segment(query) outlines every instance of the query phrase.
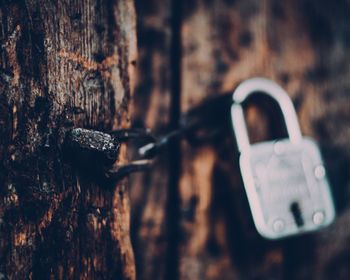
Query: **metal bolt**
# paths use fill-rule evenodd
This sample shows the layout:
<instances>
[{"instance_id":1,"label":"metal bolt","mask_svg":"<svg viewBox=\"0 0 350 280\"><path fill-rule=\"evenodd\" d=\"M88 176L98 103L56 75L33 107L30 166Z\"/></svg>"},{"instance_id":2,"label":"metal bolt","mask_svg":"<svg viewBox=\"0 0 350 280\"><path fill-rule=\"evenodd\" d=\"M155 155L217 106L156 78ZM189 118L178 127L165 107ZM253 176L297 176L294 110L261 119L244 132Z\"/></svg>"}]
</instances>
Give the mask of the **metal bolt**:
<instances>
[{"instance_id":1,"label":"metal bolt","mask_svg":"<svg viewBox=\"0 0 350 280\"><path fill-rule=\"evenodd\" d=\"M282 219L278 219L274 221L273 224L273 230L276 232L280 232L284 230L285 226L285 224L283 220Z\"/></svg>"},{"instance_id":2,"label":"metal bolt","mask_svg":"<svg viewBox=\"0 0 350 280\"><path fill-rule=\"evenodd\" d=\"M314 224L317 225L319 225L323 223L325 219L325 214L321 211L316 211L313 215L312 219Z\"/></svg>"}]
</instances>

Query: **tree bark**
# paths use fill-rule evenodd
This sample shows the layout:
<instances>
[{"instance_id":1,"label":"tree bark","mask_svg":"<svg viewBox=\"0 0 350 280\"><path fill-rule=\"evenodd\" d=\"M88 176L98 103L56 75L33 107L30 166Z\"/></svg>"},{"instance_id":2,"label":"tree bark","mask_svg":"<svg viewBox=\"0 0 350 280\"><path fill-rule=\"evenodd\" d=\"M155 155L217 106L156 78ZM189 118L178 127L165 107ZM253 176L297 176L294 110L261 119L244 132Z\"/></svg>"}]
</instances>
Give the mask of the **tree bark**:
<instances>
[{"instance_id":1,"label":"tree bark","mask_svg":"<svg viewBox=\"0 0 350 280\"><path fill-rule=\"evenodd\" d=\"M0 174L0 279L135 279L134 257L129 236L130 211L127 181L122 181L109 188L87 176L79 176L75 171L77 167L64 160L62 145L66 131L75 126L105 131L127 127L129 123L129 108L134 80L133 72L136 62L136 21L133 0L111 1L43 1L39 0L21 1L5 1L0 2ZM124 147L119 158L120 163L126 159Z\"/></svg>"}]
</instances>

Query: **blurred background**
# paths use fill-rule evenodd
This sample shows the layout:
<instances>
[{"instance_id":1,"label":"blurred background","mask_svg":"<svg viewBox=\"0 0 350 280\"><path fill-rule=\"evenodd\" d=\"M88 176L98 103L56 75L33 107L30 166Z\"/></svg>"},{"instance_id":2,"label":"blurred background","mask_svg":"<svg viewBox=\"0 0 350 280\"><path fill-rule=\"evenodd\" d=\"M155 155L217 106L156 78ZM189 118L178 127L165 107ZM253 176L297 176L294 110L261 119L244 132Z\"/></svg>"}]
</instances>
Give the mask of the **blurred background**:
<instances>
[{"instance_id":1,"label":"blurred background","mask_svg":"<svg viewBox=\"0 0 350 280\"><path fill-rule=\"evenodd\" d=\"M319 143L327 166L338 215L334 224L320 232L274 241L268 241L259 236L254 227L240 176L235 145L225 114L213 110L203 111L205 116L223 128L219 136L199 145L190 145L186 142L174 143L158 160L151 172L135 176L131 185L131 231L139 279L350 279L350 273L350 183L350 126L350 1L310 0L193 0L189 1L177 0L136 0L138 51L138 80L134 97L133 122L135 127L148 127L161 134L177 127L183 113L204 102L210 105L212 98L232 92L239 82L254 76L264 76L277 82L288 92L296 108L303 134L315 138ZM252 143L283 134L284 128L271 122L278 120L268 116L275 113L258 100L245 111Z\"/></svg>"}]
</instances>

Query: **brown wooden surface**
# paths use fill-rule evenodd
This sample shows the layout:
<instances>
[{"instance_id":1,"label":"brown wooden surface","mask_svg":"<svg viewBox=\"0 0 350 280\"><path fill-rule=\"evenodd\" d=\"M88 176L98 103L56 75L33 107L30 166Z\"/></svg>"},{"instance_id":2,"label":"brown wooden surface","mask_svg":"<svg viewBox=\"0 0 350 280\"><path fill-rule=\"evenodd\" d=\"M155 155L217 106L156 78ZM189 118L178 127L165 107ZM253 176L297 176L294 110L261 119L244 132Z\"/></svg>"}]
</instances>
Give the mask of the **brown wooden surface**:
<instances>
[{"instance_id":1,"label":"brown wooden surface","mask_svg":"<svg viewBox=\"0 0 350 280\"><path fill-rule=\"evenodd\" d=\"M138 12L137 22L138 38L138 80L135 92L133 120L134 126L152 128L158 133L163 133L162 128L167 127L171 120L172 100L172 93L171 84L172 78L171 55L172 42L171 7L171 1L167 0L163 1L142 1L136 1L136 8ZM167 153L157 161L151 171L143 174L133 176L130 193L132 202L132 221L131 225L133 245L135 251L138 279L168 279L173 267L171 253L172 248L177 248L173 240L171 230L177 226L172 224L174 218L169 216L169 206L173 205L169 188L172 181L176 184L176 179L171 179L171 171L173 164Z\"/></svg>"},{"instance_id":2,"label":"brown wooden surface","mask_svg":"<svg viewBox=\"0 0 350 280\"><path fill-rule=\"evenodd\" d=\"M241 80L258 75L273 79L287 90L295 104L303 133L318 140L325 158L338 211L338 218L332 226L320 232L274 242L261 239L254 229L239 173L233 138L229 131L215 147L208 145L196 149L183 142L181 148L181 175L171 178L164 163L154 168L145 181L138 181L133 185L132 202L137 209L133 216L133 232L138 266L141 279L346 279L350 276L348 263L349 257L350 216L348 208L350 156L348 144L350 137L349 130L350 116L349 103L350 70L349 40L350 21L348 16L350 9L349 1L312 0L298 1L259 0L213 1L198 0L194 1L173 1L173 5L182 5L182 10L174 16L180 17L179 26L169 25L169 15L174 13L173 7L166 2L154 1L149 2L137 1L139 48L140 48L139 81L136 99L143 101L136 104L137 120L147 120L143 123L153 128L164 124L167 120L165 109L172 111L176 105L176 92L170 83L178 78L174 71L174 53L168 43L174 29L180 28L180 42L174 41L181 50L180 93L181 111L184 112L211 96L233 90ZM252 141L258 141L269 136L266 131L268 123L258 107L254 106L247 111L247 119ZM179 203L173 206L177 214L167 217L169 201L177 198L179 194ZM164 278L164 267L173 272L168 278ZM164 234L172 230L177 233L176 237ZM170 71L172 79L163 78ZM167 250L169 244L177 249ZM172 190L177 180L177 191ZM147 188L142 195L140 188Z\"/></svg>"},{"instance_id":3,"label":"brown wooden surface","mask_svg":"<svg viewBox=\"0 0 350 280\"><path fill-rule=\"evenodd\" d=\"M133 1L42 1L38 0L24 1L4 1L0 2L0 199L0 279L135 279L134 258L129 236L130 212L127 185L124 181L109 189L93 181L87 176L77 176L71 164L62 160L62 143L65 131L71 127L81 127L108 130L128 126L129 103L134 79L133 71L136 63L136 20ZM124 160L124 151L119 159Z\"/></svg>"},{"instance_id":4,"label":"brown wooden surface","mask_svg":"<svg viewBox=\"0 0 350 280\"><path fill-rule=\"evenodd\" d=\"M134 257L129 238L130 209L127 183L123 181L111 190L92 180L88 173L79 177L71 164L63 160L61 147L65 131L73 126L107 130L129 126L129 106L134 80L133 69L138 66L138 80L132 113L134 126L150 127L160 134L176 126L180 111L184 112L211 96L233 90L241 80L258 75L269 77L281 84L289 93L296 107L303 132L319 141L326 161L338 210L338 220L329 228L321 232L273 242L262 239L254 230L237 164L237 157L231 132L224 133L219 141L197 148L183 141L180 148L176 143L159 158L152 171L134 178L131 190L131 233L139 279L349 279L349 184L350 154L349 143L350 33L350 2L323 0L256 0L136 1L138 27L139 57L137 61L134 1L32 1L0 1L0 279L135 279ZM268 120L258 105L247 109L247 119L252 141L268 137ZM126 161L124 149L119 161Z\"/></svg>"}]
</instances>

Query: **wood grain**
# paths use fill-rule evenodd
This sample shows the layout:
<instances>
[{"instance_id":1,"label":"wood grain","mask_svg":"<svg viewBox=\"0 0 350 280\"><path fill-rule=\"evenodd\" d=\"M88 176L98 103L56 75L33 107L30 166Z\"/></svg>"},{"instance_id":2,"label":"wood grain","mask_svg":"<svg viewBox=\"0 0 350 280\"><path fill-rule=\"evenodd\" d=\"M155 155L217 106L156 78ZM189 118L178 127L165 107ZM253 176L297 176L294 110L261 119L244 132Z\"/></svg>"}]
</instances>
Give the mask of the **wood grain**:
<instances>
[{"instance_id":1,"label":"wood grain","mask_svg":"<svg viewBox=\"0 0 350 280\"><path fill-rule=\"evenodd\" d=\"M83 127L106 131L129 126L129 103L132 93L136 55L136 21L133 1L0 1L0 125L0 279L135 279L134 258L129 235L130 209L126 182L120 182L110 190L83 172L77 176L76 168L64 160L62 153L62 144L65 132L72 127ZM125 152L121 152L120 161L125 159Z\"/></svg>"}]
</instances>

